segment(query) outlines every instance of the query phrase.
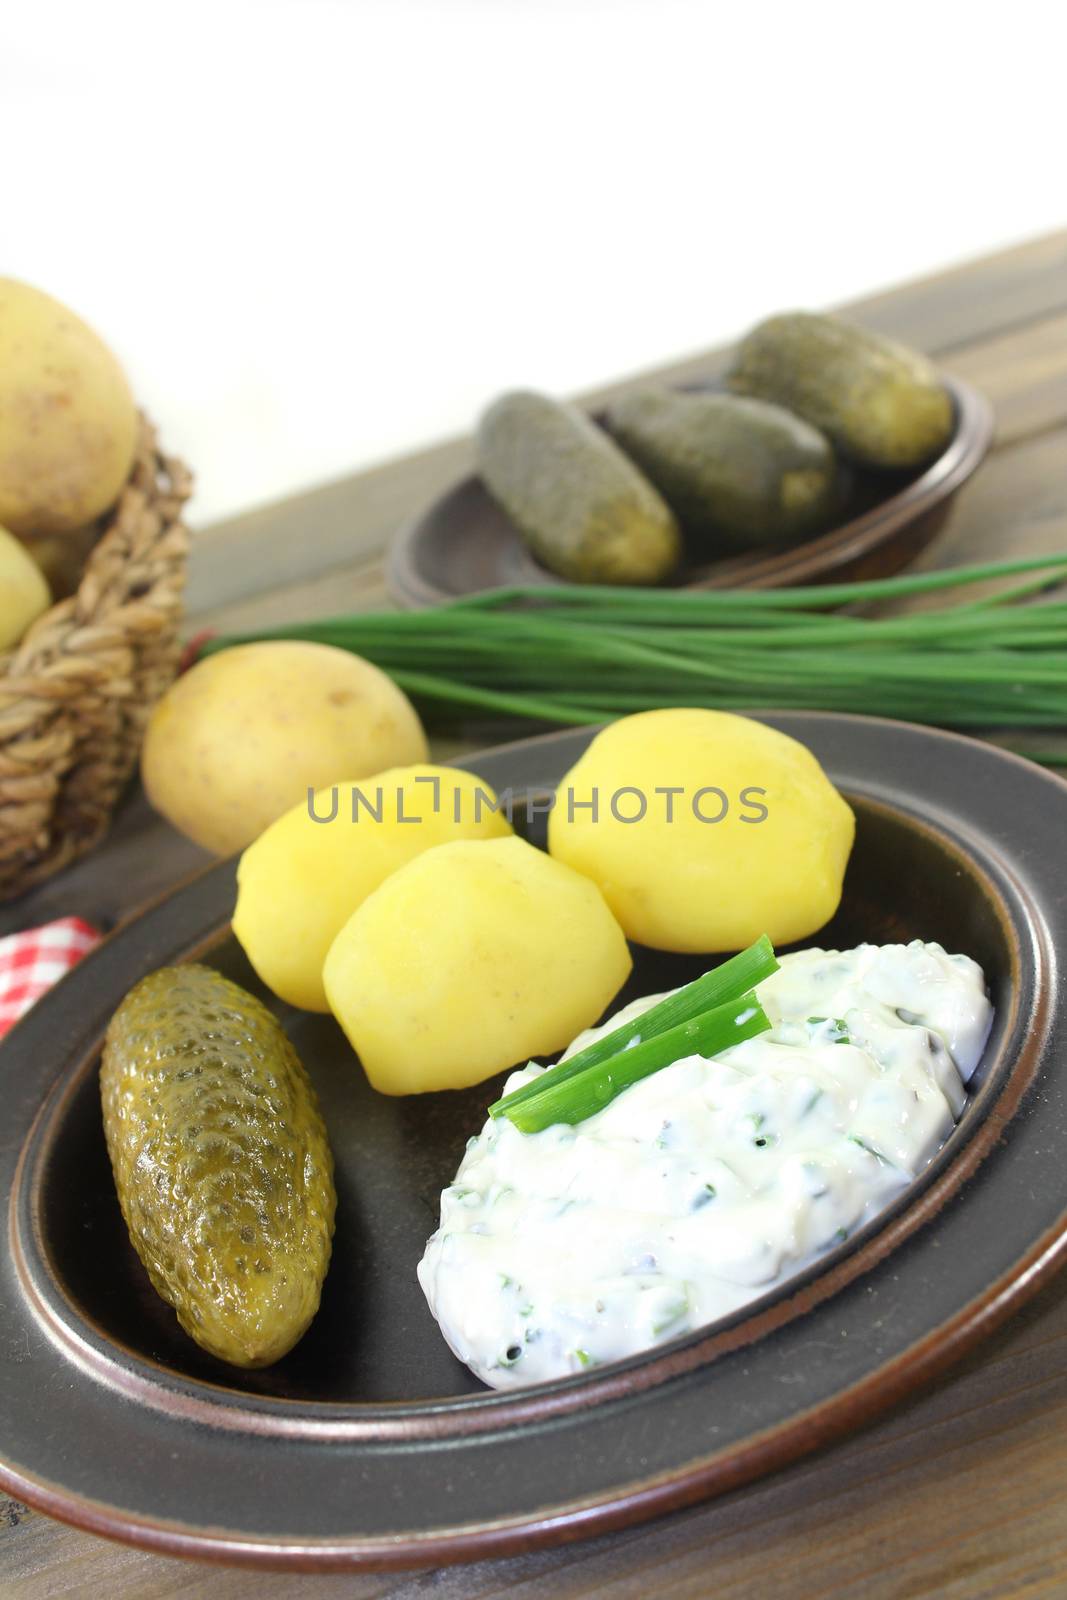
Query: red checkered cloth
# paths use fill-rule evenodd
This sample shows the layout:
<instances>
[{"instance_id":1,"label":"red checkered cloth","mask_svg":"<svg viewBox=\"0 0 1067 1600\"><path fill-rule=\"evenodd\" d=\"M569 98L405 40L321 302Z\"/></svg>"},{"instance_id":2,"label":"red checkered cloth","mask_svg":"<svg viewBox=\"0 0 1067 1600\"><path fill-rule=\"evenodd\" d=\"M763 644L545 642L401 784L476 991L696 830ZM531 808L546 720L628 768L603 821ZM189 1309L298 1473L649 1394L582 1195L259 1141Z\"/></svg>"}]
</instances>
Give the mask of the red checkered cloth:
<instances>
[{"instance_id":1,"label":"red checkered cloth","mask_svg":"<svg viewBox=\"0 0 1067 1600\"><path fill-rule=\"evenodd\" d=\"M68 917L0 939L0 1036L6 1033L23 1014L60 978L100 941L101 936L91 925L76 917Z\"/></svg>"}]
</instances>

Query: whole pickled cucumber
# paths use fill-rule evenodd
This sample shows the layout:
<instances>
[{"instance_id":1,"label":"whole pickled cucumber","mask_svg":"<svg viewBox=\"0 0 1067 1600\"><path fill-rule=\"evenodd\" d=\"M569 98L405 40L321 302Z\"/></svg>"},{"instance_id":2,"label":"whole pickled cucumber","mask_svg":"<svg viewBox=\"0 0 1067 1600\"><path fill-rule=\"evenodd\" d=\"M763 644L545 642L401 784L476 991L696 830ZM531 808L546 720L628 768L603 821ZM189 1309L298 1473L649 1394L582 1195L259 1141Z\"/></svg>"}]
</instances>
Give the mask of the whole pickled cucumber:
<instances>
[{"instance_id":1,"label":"whole pickled cucumber","mask_svg":"<svg viewBox=\"0 0 1067 1600\"><path fill-rule=\"evenodd\" d=\"M763 401L714 393L649 389L625 395L608 407L604 424L610 433L652 481L690 532L731 546L747 547L804 536L826 520L834 500L835 460L829 441L813 426L780 407Z\"/></svg>"},{"instance_id":2,"label":"whole pickled cucumber","mask_svg":"<svg viewBox=\"0 0 1067 1600\"><path fill-rule=\"evenodd\" d=\"M135 1248L157 1292L175 1309L181 1326L198 1344L223 1361L247 1368L276 1362L302 1337L317 1310L330 1255L336 1203L332 1158L313 1086L277 1020L258 1000L210 968L188 965L160 969L136 984L115 1013L107 1032L100 1072L104 1125L120 1206Z\"/></svg>"},{"instance_id":3,"label":"whole pickled cucumber","mask_svg":"<svg viewBox=\"0 0 1067 1600\"><path fill-rule=\"evenodd\" d=\"M917 352L827 315L792 313L774 317L758 325L744 338L728 380L732 390L782 404L825 432L843 453L864 464L884 468L917 467L947 446L955 426L951 400L933 365Z\"/></svg>"},{"instance_id":4,"label":"whole pickled cucumber","mask_svg":"<svg viewBox=\"0 0 1067 1600\"><path fill-rule=\"evenodd\" d=\"M668 576L681 556L681 539L673 514L650 483L590 418L577 408L525 390L501 396L484 414L478 428L478 466L488 490L506 511L534 555L550 570L574 582L617 584L652 584Z\"/></svg>"}]
</instances>

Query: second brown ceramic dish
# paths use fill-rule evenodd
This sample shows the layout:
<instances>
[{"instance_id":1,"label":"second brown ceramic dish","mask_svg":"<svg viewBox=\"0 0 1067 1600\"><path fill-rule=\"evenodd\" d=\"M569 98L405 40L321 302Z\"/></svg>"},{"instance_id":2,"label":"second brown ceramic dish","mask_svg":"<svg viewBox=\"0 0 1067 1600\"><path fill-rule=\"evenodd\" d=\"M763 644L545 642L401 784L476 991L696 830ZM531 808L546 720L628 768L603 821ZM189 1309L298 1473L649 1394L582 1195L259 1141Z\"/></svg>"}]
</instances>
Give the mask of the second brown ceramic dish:
<instances>
[{"instance_id":1,"label":"second brown ceramic dish","mask_svg":"<svg viewBox=\"0 0 1067 1600\"><path fill-rule=\"evenodd\" d=\"M440 1197L500 1080L459 1093L392 1099L373 1092L333 1020L274 1005L316 1082L337 1160L338 1228L321 1310L304 1341L277 1367L247 1374L224 1368L191 1343L150 1287L125 1234L107 1164L96 1079L101 1041L109 1016L133 981L160 964L202 958L263 994L227 927L234 896L234 864L219 865L105 941L0 1044L0 1188L8 1208L0 1281L0 1484L51 1514L147 1547L222 1560L287 1567L434 1566L613 1528L739 1485L859 1425L939 1371L1042 1284L1067 1253L1067 1076L1062 1069L1067 1013L1055 952L1067 948L1067 875L1062 852L1067 786L1038 768L970 739L873 719L790 712L761 718L806 742L856 806L859 830L840 912L819 943L936 939L981 961L996 1009L995 1026L961 1122L936 1160L888 1212L785 1285L720 1324L595 1372L515 1392L489 1393L452 1357L426 1307L414 1273ZM559 782L592 735L581 729L504 747L465 761L498 790L542 792ZM623 1000L689 980L702 962L639 950Z\"/></svg>"},{"instance_id":2,"label":"second brown ceramic dish","mask_svg":"<svg viewBox=\"0 0 1067 1600\"><path fill-rule=\"evenodd\" d=\"M691 550L676 581L685 588L767 587L882 576L898 571L917 555L943 524L954 495L983 460L992 438L994 416L984 396L957 378L943 377L953 400L956 423L953 438L944 452L917 475L865 473L843 468L841 512L834 528L792 547L713 561ZM396 536L388 556L388 580L393 595L402 605L418 608L501 586L562 582L533 559L503 511L496 505L476 475L463 479Z\"/></svg>"}]
</instances>

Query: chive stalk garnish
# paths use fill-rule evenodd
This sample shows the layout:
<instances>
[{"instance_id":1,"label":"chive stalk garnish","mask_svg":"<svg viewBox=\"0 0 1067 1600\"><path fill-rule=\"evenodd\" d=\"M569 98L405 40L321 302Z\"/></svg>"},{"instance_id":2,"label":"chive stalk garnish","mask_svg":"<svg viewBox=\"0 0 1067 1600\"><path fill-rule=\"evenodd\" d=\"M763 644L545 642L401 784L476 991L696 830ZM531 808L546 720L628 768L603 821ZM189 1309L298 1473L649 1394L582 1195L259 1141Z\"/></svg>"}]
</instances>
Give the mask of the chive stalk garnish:
<instances>
[{"instance_id":1,"label":"chive stalk garnish","mask_svg":"<svg viewBox=\"0 0 1067 1600\"><path fill-rule=\"evenodd\" d=\"M522 1133L533 1133L560 1123L580 1123L604 1108L626 1088L657 1071L693 1054L711 1058L725 1049L767 1030L771 1024L753 992L749 992L587 1067L576 1075L544 1087L548 1073L537 1084L540 1092L515 1105L509 1095L500 1103L502 1112Z\"/></svg>"},{"instance_id":2,"label":"chive stalk garnish","mask_svg":"<svg viewBox=\"0 0 1067 1600\"><path fill-rule=\"evenodd\" d=\"M519 1088L491 1105L488 1110L493 1117L510 1116L511 1109L538 1097L548 1089L571 1079L588 1069L615 1056L632 1045L634 1039L646 1041L748 992L779 968L772 945L767 935L761 935L752 945L651 1007L646 1011L591 1043L532 1082Z\"/></svg>"}]
</instances>

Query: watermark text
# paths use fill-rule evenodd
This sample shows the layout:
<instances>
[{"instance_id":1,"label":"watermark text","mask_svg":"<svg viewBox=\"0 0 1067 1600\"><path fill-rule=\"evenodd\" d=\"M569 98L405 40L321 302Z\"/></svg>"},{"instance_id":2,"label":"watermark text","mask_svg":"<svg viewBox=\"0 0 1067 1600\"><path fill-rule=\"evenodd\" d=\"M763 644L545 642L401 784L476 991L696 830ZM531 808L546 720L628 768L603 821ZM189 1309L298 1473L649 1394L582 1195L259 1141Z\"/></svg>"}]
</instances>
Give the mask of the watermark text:
<instances>
[{"instance_id":1,"label":"watermark text","mask_svg":"<svg viewBox=\"0 0 1067 1600\"><path fill-rule=\"evenodd\" d=\"M478 824L492 814L503 816L510 825L519 816L530 820L560 810L570 824L610 821L626 826L650 822L671 824L689 818L711 827L731 818L751 826L768 820L767 788L749 784L733 791L711 784L691 790L679 785L655 786L651 791L637 785L623 785L611 790L594 787L580 790L570 787L543 791L506 788L498 794L484 786L444 791L439 775L415 776L414 783L427 786L425 795L414 795L404 786L334 785L330 790L307 790L308 815L313 822L323 825L343 821L364 826L391 824L412 826L445 815L457 825Z\"/></svg>"}]
</instances>

